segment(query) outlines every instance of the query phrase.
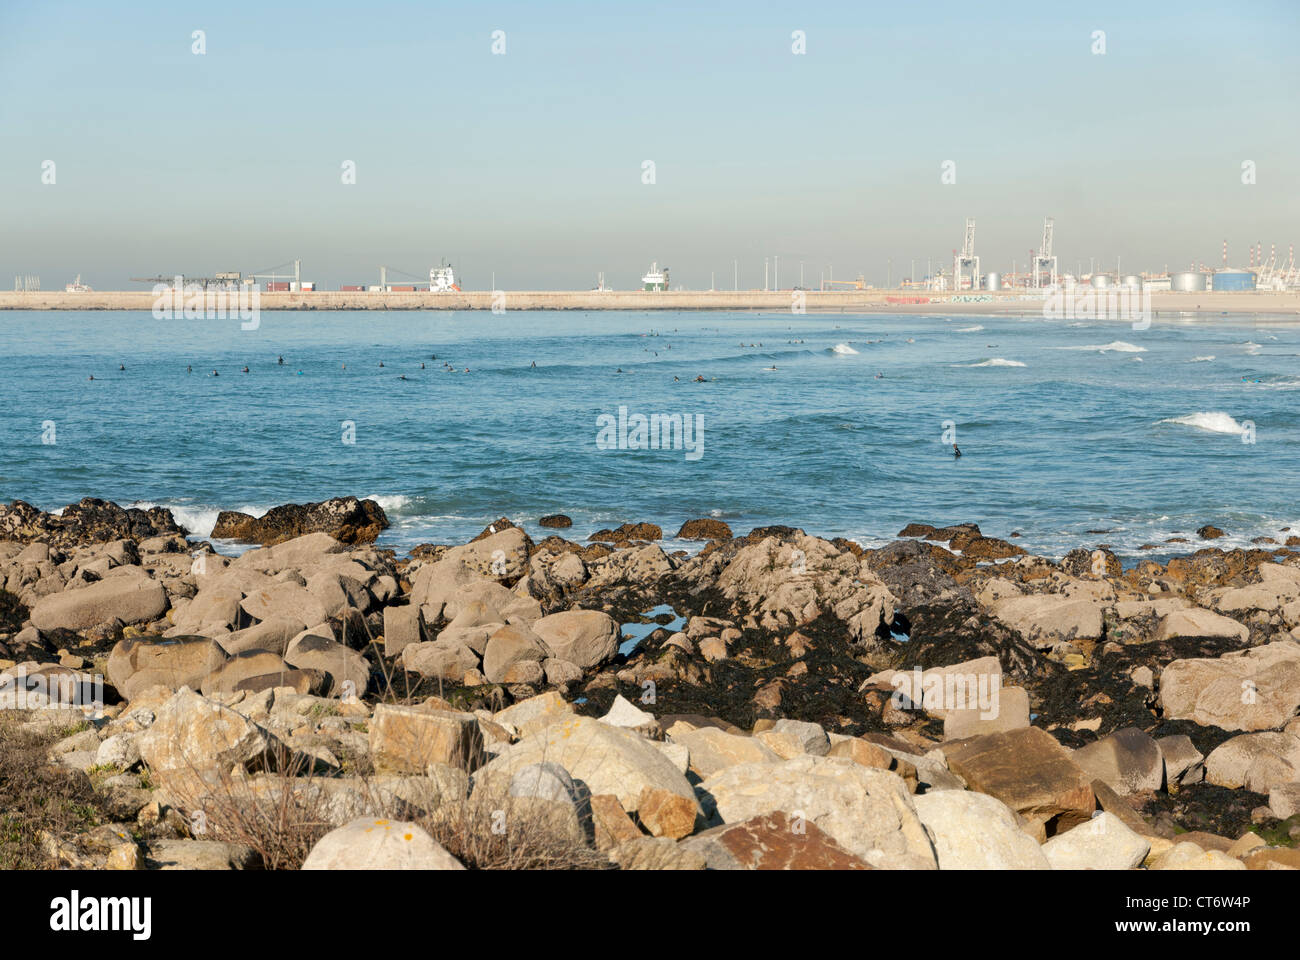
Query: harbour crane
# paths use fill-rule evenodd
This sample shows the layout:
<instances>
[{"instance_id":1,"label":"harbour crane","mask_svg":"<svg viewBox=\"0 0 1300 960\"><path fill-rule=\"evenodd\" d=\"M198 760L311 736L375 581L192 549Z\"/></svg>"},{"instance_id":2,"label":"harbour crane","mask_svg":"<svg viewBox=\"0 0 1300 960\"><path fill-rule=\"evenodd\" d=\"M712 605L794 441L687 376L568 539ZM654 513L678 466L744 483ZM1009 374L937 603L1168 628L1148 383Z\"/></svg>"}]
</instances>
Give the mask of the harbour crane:
<instances>
[{"instance_id":1,"label":"harbour crane","mask_svg":"<svg viewBox=\"0 0 1300 960\"><path fill-rule=\"evenodd\" d=\"M864 276L860 274L856 280L839 280L841 281L830 280L826 281L827 286L833 287L840 286L850 287L859 290L866 290L866 282Z\"/></svg>"},{"instance_id":2,"label":"harbour crane","mask_svg":"<svg viewBox=\"0 0 1300 960\"><path fill-rule=\"evenodd\" d=\"M1037 254L1031 257L1031 271L1032 287L1039 290L1043 285L1042 280L1045 272L1049 279L1048 287L1055 287L1058 282L1058 269L1057 258L1053 252L1054 230L1054 219L1048 216L1044 222L1042 243Z\"/></svg>"},{"instance_id":3,"label":"harbour crane","mask_svg":"<svg viewBox=\"0 0 1300 960\"><path fill-rule=\"evenodd\" d=\"M954 291L960 291L963 287L963 276L969 277L969 289L976 289L979 283L980 269L980 258L974 253L975 235L975 218L966 218L965 235L961 251L954 255Z\"/></svg>"}]
</instances>

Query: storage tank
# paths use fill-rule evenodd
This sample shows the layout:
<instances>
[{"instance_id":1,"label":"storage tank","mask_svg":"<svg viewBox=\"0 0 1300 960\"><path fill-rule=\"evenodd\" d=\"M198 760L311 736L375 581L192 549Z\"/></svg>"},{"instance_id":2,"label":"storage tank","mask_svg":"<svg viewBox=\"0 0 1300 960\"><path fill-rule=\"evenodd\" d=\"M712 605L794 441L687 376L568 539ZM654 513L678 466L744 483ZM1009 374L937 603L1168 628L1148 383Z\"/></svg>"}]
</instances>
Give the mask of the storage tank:
<instances>
[{"instance_id":1,"label":"storage tank","mask_svg":"<svg viewBox=\"0 0 1300 960\"><path fill-rule=\"evenodd\" d=\"M996 272L988 272L985 276L985 289L991 291L998 291L1002 289L1002 285L1000 273Z\"/></svg>"},{"instance_id":2,"label":"storage tank","mask_svg":"<svg viewBox=\"0 0 1300 960\"><path fill-rule=\"evenodd\" d=\"M1105 274L1094 274L1091 278L1091 287L1098 289L1107 289L1111 287L1111 278Z\"/></svg>"},{"instance_id":3,"label":"storage tank","mask_svg":"<svg viewBox=\"0 0 1300 960\"><path fill-rule=\"evenodd\" d=\"M1202 292L1207 290L1207 275L1199 272L1183 272L1172 274L1170 278L1170 290L1180 292Z\"/></svg>"},{"instance_id":4,"label":"storage tank","mask_svg":"<svg viewBox=\"0 0 1300 960\"><path fill-rule=\"evenodd\" d=\"M1141 280L1139 276L1135 275L1125 275L1122 279L1120 285L1122 287L1137 290L1141 288Z\"/></svg>"},{"instance_id":5,"label":"storage tank","mask_svg":"<svg viewBox=\"0 0 1300 960\"><path fill-rule=\"evenodd\" d=\"M1213 290L1217 292L1226 291L1255 291L1257 277L1254 272L1240 269L1226 269L1215 272L1212 279Z\"/></svg>"}]
</instances>

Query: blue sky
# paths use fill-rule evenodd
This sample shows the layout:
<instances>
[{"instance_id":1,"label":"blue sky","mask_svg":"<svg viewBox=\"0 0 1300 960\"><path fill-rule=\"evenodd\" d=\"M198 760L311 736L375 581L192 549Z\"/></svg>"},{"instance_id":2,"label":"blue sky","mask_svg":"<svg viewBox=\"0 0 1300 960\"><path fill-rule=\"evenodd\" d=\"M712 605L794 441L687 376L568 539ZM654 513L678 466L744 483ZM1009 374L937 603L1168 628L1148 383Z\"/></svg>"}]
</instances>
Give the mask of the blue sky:
<instances>
[{"instance_id":1,"label":"blue sky","mask_svg":"<svg viewBox=\"0 0 1300 960\"><path fill-rule=\"evenodd\" d=\"M302 257L305 277L327 285L377 282L379 264L419 274L444 256L477 288L588 288L602 269L613 287L633 287L652 259L672 266L674 285L731 287L737 259L742 287L762 286L764 257L780 256L782 285L796 282L801 259L810 286L829 263L838 278L904 276L912 259L949 260L968 216L978 218L977 248L986 269L1008 270L1038 245L1044 215L1054 215L1062 270L1121 257L1125 271L1217 262L1226 237L1233 262L1245 262L1247 243L1289 245L1300 231L1300 134L1294 100L1300 79L1300 3L1275 1L1237 10L1221 3L998 4L994 13L968 3L368 3L7 3L0 8L0 284L16 273L39 273L46 288L59 288L77 273L98 289L130 289L130 276L261 269ZM492 31L506 31L506 55L492 55ZM193 30L206 31L206 54L191 53ZM807 54L792 54L792 31L805 31ZM1093 30L1106 31L1106 54L1092 54ZM943 161L956 163L956 184L940 183ZM1257 183L1240 183L1244 160L1256 163ZM356 184L341 183L341 164L356 162ZM55 185L41 184L43 161L55 161ZM642 184L642 161L655 162L656 183Z\"/></svg>"}]
</instances>

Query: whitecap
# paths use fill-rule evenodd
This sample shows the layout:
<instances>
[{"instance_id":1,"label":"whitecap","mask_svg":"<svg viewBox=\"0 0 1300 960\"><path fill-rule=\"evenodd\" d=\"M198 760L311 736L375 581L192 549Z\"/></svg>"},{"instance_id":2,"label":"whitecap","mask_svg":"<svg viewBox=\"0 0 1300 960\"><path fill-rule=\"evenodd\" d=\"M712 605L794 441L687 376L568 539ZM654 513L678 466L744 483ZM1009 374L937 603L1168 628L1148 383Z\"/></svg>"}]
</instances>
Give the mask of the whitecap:
<instances>
[{"instance_id":1,"label":"whitecap","mask_svg":"<svg viewBox=\"0 0 1300 960\"><path fill-rule=\"evenodd\" d=\"M955 332L976 332L983 331L985 328L981 325L973 325L973 326L955 329Z\"/></svg>"},{"instance_id":2,"label":"whitecap","mask_svg":"<svg viewBox=\"0 0 1300 960\"><path fill-rule=\"evenodd\" d=\"M1027 365L1023 362L1001 358L992 358L981 362L969 364L962 364L957 366L976 367L1024 367Z\"/></svg>"},{"instance_id":3,"label":"whitecap","mask_svg":"<svg viewBox=\"0 0 1300 960\"><path fill-rule=\"evenodd\" d=\"M1211 412L1200 412L1181 417L1163 419L1158 423L1164 423L1188 426L1208 432L1241 435L1246 428L1227 413L1218 411Z\"/></svg>"},{"instance_id":4,"label":"whitecap","mask_svg":"<svg viewBox=\"0 0 1300 960\"><path fill-rule=\"evenodd\" d=\"M831 352L841 355L858 355L860 352L845 343L839 343L832 348Z\"/></svg>"},{"instance_id":5,"label":"whitecap","mask_svg":"<svg viewBox=\"0 0 1300 960\"><path fill-rule=\"evenodd\" d=\"M1089 345L1061 347L1056 349L1069 350L1107 352L1146 352L1146 348L1123 341L1113 341L1107 344L1099 345Z\"/></svg>"},{"instance_id":6,"label":"whitecap","mask_svg":"<svg viewBox=\"0 0 1300 960\"><path fill-rule=\"evenodd\" d=\"M1186 362L1192 363L1207 362L1211 362L1216 359L1214 355L1206 355L1204 356L1199 356L1192 358Z\"/></svg>"}]
</instances>

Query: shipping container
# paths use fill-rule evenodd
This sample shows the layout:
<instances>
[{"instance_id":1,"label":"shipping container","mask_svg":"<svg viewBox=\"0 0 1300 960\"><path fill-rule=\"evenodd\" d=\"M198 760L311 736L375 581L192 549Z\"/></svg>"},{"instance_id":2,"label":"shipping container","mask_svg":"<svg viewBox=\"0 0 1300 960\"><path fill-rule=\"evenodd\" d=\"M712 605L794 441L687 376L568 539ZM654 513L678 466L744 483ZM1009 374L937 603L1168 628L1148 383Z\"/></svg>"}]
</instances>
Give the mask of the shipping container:
<instances>
[{"instance_id":1,"label":"shipping container","mask_svg":"<svg viewBox=\"0 0 1300 960\"><path fill-rule=\"evenodd\" d=\"M344 292L364 292L366 288L362 285L343 285L340 289Z\"/></svg>"},{"instance_id":2,"label":"shipping container","mask_svg":"<svg viewBox=\"0 0 1300 960\"><path fill-rule=\"evenodd\" d=\"M315 290L315 282L311 282L303 281L301 284L301 290L306 292L310 292Z\"/></svg>"},{"instance_id":3,"label":"shipping container","mask_svg":"<svg viewBox=\"0 0 1300 960\"><path fill-rule=\"evenodd\" d=\"M392 285L388 288L390 292L415 292L416 288L412 285Z\"/></svg>"},{"instance_id":4,"label":"shipping container","mask_svg":"<svg viewBox=\"0 0 1300 960\"><path fill-rule=\"evenodd\" d=\"M290 288L290 282L286 281L271 281L267 283L267 292L289 292Z\"/></svg>"}]
</instances>

